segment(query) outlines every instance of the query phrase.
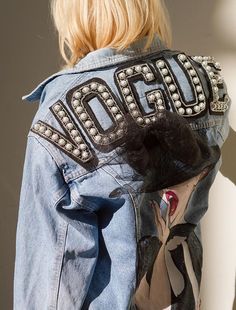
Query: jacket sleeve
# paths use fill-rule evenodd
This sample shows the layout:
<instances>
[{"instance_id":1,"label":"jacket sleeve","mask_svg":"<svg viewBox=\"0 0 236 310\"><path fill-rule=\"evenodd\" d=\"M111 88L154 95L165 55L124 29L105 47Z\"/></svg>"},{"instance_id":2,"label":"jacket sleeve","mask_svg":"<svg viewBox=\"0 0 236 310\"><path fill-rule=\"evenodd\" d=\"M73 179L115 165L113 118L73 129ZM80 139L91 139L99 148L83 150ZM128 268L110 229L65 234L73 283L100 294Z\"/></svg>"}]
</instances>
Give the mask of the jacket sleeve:
<instances>
[{"instance_id":1,"label":"jacket sleeve","mask_svg":"<svg viewBox=\"0 0 236 310\"><path fill-rule=\"evenodd\" d=\"M86 296L97 258L98 241L97 236L97 220L94 214L87 211L71 197L69 185L64 181L62 170L57 164L53 157L37 137L33 136L28 136L21 187L16 234L16 248L14 278L14 310L31 309L57 309L57 305L61 309L80 309Z\"/></svg>"}]
</instances>

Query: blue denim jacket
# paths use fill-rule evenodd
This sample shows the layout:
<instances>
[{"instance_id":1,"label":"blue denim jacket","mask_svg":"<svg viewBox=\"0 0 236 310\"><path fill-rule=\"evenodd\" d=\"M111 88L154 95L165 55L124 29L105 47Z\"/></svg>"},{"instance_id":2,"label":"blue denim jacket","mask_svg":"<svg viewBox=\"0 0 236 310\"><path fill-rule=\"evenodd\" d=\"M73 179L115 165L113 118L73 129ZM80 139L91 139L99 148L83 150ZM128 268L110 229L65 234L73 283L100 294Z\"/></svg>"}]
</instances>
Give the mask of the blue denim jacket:
<instances>
[{"instance_id":1,"label":"blue denim jacket","mask_svg":"<svg viewBox=\"0 0 236 310\"><path fill-rule=\"evenodd\" d=\"M23 99L33 102L39 101L38 111L34 117L28 135L20 197L16 239L16 252L14 278L14 310L56 310L89 309L93 310L108 309L124 310L129 309L199 309L200 301L199 291L201 280L202 256L200 221L208 207L208 193L221 164L221 156L208 174L197 174L186 177L180 182L174 182L172 177L167 177L171 160L162 161L156 174L165 179L166 186L159 186L156 191L139 191L145 180L130 162L123 160L122 153L124 143L128 147L142 136L150 124L158 124L160 113L168 111L186 121L193 134L203 138L208 146L222 146L229 133L228 113L231 102L224 82L220 73L220 65L212 57L187 55L183 52L168 50L156 36L147 52L141 51L146 39L140 40L121 52L111 48L103 48L89 53L71 69L63 70L49 77ZM187 142L183 145L177 126L175 145L176 153L185 146L185 155L193 156ZM169 138L167 131L157 131L164 144ZM132 130L136 133L133 138L129 135ZM169 154L167 149L163 158ZM130 129L130 124L137 126Z\"/></svg>"}]
</instances>

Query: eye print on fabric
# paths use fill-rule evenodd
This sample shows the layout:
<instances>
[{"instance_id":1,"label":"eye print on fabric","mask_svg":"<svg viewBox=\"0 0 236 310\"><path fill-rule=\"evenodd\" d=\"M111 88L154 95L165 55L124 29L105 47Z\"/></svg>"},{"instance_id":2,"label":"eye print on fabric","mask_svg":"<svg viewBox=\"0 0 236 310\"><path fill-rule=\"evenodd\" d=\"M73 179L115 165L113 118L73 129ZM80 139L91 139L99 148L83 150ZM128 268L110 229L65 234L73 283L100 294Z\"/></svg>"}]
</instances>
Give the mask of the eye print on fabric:
<instances>
[{"instance_id":1,"label":"eye print on fabric","mask_svg":"<svg viewBox=\"0 0 236 310\"><path fill-rule=\"evenodd\" d=\"M195 225L186 222L184 216L188 207L188 202L195 187L205 173L204 172L193 178L178 185L159 191L161 199L161 203L155 200L149 200L149 207L154 211L156 227L158 235L147 238L142 238L139 243L139 247L142 246L142 250L140 253L139 262L142 267L148 260L150 265L146 265L146 269L141 278L134 297L134 302L139 310L160 310L165 309L179 301L183 298L189 298L188 304L185 308L182 302L182 309L199 309L199 275L195 274L195 267L192 261L192 254L188 240L190 235L195 235L193 231ZM195 244L194 251L202 250ZM189 306L194 301L194 307ZM142 245L143 240L146 246ZM151 259L150 255L155 255Z\"/></svg>"}]
</instances>

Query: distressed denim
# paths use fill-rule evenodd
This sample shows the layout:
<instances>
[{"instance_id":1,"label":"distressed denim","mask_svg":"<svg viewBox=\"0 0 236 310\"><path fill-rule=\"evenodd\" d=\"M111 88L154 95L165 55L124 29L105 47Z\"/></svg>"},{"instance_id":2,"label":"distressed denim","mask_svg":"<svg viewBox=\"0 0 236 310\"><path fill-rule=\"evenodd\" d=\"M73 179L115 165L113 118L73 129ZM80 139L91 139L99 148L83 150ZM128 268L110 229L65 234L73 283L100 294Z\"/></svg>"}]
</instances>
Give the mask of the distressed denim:
<instances>
[{"instance_id":1,"label":"distressed denim","mask_svg":"<svg viewBox=\"0 0 236 310\"><path fill-rule=\"evenodd\" d=\"M16 251L14 277L14 310L56 310L147 309L200 309L199 287L201 282L202 254L200 221L208 209L208 194L222 161L221 156L215 166L201 179L199 175L151 193L139 191L144 179L134 177L134 168L121 159L122 144L125 140L126 122L135 122L140 127L155 121L157 111L168 110L185 118L193 131L206 140L209 146L217 145L221 148L229 133L228 115L231 102L219 71L219 64L206 57L191 57L182 52L168 50L157 36L147 51L142 50L145 40L140 40L121 52L111 48L104 48L91 52L70 69L63 70L51 76L40 84L33 92L22 98L31 102L40 102L28 133L20 196L16 240ZM182 147L176 140L176 148Z\"/></svg>"}]
</instances>

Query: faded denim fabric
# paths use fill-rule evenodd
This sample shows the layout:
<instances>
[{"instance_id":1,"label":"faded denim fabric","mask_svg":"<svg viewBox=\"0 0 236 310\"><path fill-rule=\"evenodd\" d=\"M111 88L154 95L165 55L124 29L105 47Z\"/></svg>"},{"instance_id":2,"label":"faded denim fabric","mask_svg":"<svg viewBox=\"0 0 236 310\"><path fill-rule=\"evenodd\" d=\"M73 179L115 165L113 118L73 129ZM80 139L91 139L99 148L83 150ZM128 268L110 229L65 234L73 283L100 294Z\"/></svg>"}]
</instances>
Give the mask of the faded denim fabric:
<instances>
[{"instance_id":1,"label":"faded denim fabric","mask_svg":"<svg viewBox=\"0 0 236 310\"><path fill-rule=\"evenodd\" d=\"M148 113L165 110L176 113L185 118L194 132L205 139L209 146L217 145L221 148L229 133L228 115L231 102L219 72L219 65L210 58L191 58L182 52L168 50L156 36L150 49L143 53L144 38L120 53L113 48L104 48L91 52L70 69L63 70L53 75L43 82L32 92L23 98L32 102L39 101L39 107L28 133L20 197L16 239L16 252L14 276L14 310L82 310L173 309L200 309L199 289L201 280L202 256L200 221L208 207L208 193L222 162L221 156L213 169L202 179L194 174L191 179L151 192L141 192L142 178L138 177L129 163L122 161L121 154L126 123L119 120L127 116L128 122L137 121L137 127L157 121L154 114L148 118ZM61 118L69 115L75 126L66 119ZM176 149L184 146L176 140ZM82 99L77 96L83 96L84 107L80 106ZM181 104L181 100L187 104L186 110ZM107 139L114 139L114 143L109 144ZM215 99L219 104L209 105ZM195 95L199 103L194 104ZM60 134L61 143L57 142ZM63 144L63 133L66 142Z\"/></svg>"}]
</instances>

